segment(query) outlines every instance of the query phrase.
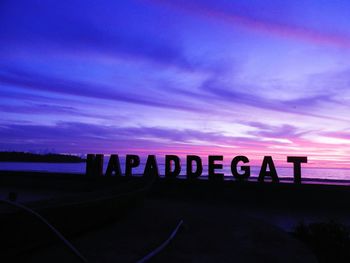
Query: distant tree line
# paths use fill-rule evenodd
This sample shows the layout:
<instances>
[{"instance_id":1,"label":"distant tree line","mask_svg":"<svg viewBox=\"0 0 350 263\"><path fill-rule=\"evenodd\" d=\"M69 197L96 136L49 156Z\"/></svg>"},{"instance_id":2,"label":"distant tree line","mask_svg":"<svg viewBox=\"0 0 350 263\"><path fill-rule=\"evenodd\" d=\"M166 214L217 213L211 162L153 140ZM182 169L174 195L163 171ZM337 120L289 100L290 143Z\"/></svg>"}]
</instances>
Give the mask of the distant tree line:
<instances>
[{"instance_id":1,"label":"distant tree line","mask_svg":"<svg viewBox=\"0 0 350 263\"><path fill-rule=\"evenodd\" d=\"M24 152L0 152L0 162L36 162L57 163L78 163L87 161L85 159L78 156L71 155L57 154L50 153L46 154L39 154Z\"/></svg>"}]
</instances>

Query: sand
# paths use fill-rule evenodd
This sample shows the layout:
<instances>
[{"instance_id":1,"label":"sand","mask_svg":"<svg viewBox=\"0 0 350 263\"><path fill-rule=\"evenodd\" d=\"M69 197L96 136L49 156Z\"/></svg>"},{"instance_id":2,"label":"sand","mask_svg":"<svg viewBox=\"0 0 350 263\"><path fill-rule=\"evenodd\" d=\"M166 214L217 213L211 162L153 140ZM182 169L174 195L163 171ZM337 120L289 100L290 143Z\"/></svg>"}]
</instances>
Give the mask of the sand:
<instances>
[{"instance_id":1,"label":"sand","mask_svg":"<svg viewBox=\"0 0 350 263\"><path fill-rule=\"evenodd\" d=\"M218 183L201 180L194 182L179 179L171 181L159 179L155 183L142 204L126 212L117 220L107 224L98 225L96 228L70 239L80 252L91 262L135 262L156 248L168 237L179 221L183 220L184 224L175 238L165 250L154 258L151 262L312 262L316 262L315 257L304 244L294 238L277 224L275 219L285 222L290 220L289 225L296 224L295 218L301 218L307 214L316 220L333 219L339 217L350 220L348 209L350 202L350 191L348 186L334 185L298 185L288 184L223 182ZM107 178L94 179L76 175L46 174L6 174L2 176L5 187L12 185L46 190L70 192L87 186L95 188L98 183L118 183ZM80 262L62 243L56 242L21 256L22 262ZM66 215L68 221L71 215Z\"/></svg>"},{"instance_id":2,"label":"sand","mask_svg":"<svg viewBox=\"0 0 350 263\"><path fill-rule=\"evenodd\" d=\"M297 262L316 262L314 255L300 242L284 231L266 222L242 215L238 209L226 204L204 204L200 202L191 202L173 200L148 198L143 205L132 210L119 220L73 239L72 241L83 255L91 262L135 262L160 245L170 234L180 220L184 220L184 225L169 246L154 258L151 262ZM78 262L76 257L60 244L56 244L36 251L32 254L24 256L27 262Z\"/></svg>"}]
</instances>

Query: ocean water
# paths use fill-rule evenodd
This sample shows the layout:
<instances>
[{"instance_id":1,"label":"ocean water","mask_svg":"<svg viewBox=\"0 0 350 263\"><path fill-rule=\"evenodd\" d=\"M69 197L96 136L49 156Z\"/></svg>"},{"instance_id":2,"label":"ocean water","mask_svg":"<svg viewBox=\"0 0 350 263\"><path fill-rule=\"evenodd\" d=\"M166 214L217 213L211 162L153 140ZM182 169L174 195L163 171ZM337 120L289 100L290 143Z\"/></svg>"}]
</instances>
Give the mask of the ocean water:
<instances>
[{"instance_id":1,"label":"ocean water","mask_svg":"<svg viewBox=\"0 0 350 263\"><path fill-rule=\"evenodd\" d=\"M85 173L86 163L44 163L4 162L0 162L0 170L19 171L34 171L47 172L78 173ZM303 164L302 167L302 178L312 181L326 182L329 180L334 180L340 182L338 183L350 184L350 169L338 168L310 168ZM292 167L276 167L278 175L282 180L287 180L293 178L293 171ZM257 166L251 166L251 176L253 179L257 177L261 168ZM223 171L227 180L232 177L230 166L224 166ZM143 174L144 162L141 162L140 166L133 169L133 174ZM164 174L164 166L163 162L158 164L160 174ZM203 164L203 179L207 173L207 166ZM184 176L186 167L183 166L180 175ZM105 159L104 168L106 171L108 160ZM125 165L122 161L121 166L123 172L125 168Z\"/></svg>"}]
</instances>

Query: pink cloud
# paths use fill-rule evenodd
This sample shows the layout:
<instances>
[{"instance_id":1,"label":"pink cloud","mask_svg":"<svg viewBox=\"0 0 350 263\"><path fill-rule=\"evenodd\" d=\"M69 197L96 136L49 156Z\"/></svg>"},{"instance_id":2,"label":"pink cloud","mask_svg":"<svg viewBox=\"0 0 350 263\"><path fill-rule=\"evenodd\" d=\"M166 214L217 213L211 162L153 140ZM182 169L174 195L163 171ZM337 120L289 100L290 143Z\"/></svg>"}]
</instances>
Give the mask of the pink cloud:
<instances>
[{"instance_id":1,"label":"pink cloud","mask_svg":"<svg viewBox=\"0 0 350 263\"><path fill-rule=\"evenodd\" d=\"M149 2L165 6L196 15L216 20L227 23L228 25L237 26L259 33L278 37L287 38L308 42L313 44L330 45L343 48L350 48L350 36L346 35L328 33L310 29L305 27L296 26L287 24L282 24L258 19L250 16L238 14L231 12L216 10L204 5L185 2L177 3L173 1L168 1L150 0Z\"/></svg>"}]
</instances>

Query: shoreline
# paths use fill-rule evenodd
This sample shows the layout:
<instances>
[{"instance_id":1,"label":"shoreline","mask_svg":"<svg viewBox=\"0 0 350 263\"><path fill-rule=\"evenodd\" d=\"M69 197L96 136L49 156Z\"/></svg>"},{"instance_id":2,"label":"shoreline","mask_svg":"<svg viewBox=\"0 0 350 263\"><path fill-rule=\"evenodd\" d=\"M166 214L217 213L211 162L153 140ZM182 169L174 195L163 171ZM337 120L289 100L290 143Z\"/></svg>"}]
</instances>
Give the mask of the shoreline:
<instances>
[{"instance_id":1,"label":"shoreline","mask_svg":"<svg viewBox=\"0 0 350 263\"><path fill-rule=\"evenodd\" d=\"M313 183L306 183L296 184L282 181L278 183L268 182L226 180L224 181L212 181L204 178L195 180L191 180L178 178L171 179L162 177L158 177L153 186L149 194L156 197L166 198L189 199L194 200L200 198L209 201L215 200L225 202L229 200L235 203L250 204L248 203L270 206L287 205L293 207L327 207L327 209L343 208L350 205L350 185L345 185L333 180L331 184L319 183L318 179ZM117 178L113 176L109 177L103 176L101 177L87 176L83 174L61 173L56 173L12 171L0 171L0 176L1 182L0 189L4 192L6 188L16 189L26 189L34 193L39 190L49 192L58 189L65 191L64 189L70 189L80 185L89 184L92 186L101 182L115 182L126 177ZM137 180L143 176L132 176Z\"/></svg>"},{"instance_id":2,"label":"shoreline","mask_svg":"<svg viewBox=\"0 0 350 263\"><path fill-rule=\"evenodd\" d=\"M74 175L84 177L86 173L78 172L56 172L37 170L0 170L0 175L17 175L22 176L26 174L28 175L41 176L69 176ZM302 178L302 184L328 185L350 186L350 180L342 179L318 178ZM279 184L293 184L294 177L279 177ZM224 181L227 182L232 182L230 181L238 182L232 175L224 175ZM252 183L257 183L258 176L255 175L248 178L245 182ZM197 180L208 180L208 175L201 175ZM187 180L186 175L180 174L176 179ZM139 177L143 175L139 173L137 173L132 176ZM160 174L160 178L165 178L164 174ZM266 183L271 183L267 181Z\"/></svg>"}]
</instances>

